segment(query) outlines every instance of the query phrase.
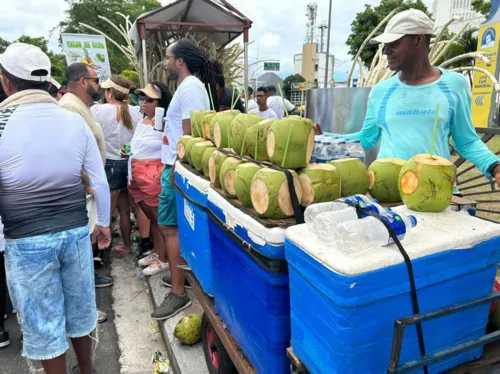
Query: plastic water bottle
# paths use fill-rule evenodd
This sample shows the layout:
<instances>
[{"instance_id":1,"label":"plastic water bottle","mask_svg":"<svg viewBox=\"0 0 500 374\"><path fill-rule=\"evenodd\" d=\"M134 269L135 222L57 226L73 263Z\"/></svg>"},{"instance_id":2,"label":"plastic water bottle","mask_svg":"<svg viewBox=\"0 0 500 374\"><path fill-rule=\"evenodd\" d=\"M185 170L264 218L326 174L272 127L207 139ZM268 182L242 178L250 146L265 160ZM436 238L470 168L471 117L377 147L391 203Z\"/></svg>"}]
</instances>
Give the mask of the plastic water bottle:
<instances>
[{"instance_id":1,"label":"plastic water bottle","mask_svg":"<svg viewBox=\"0 0 500 374\"><path fill-rule=\"evenodd\" d=\"M318 159L321 151L321 140L316 137L316 138L314 142L314 148L313 153L311 159L311 163L317 162Z\"/></svg>"},{"instance_id":2,"label":"plastic water bottle","mask_svg":"<svg viewBox=\"0 0 500 374\"><path fill-rule=\"evenodd\" d=\"M346 152L346 144L347 144L345 140L340 139L338 140L337 140L335 145L334 152L332 152L332 159L338 160L336 159L341 159L345 158Z\"/></svg>"},{"instance_id":3,"label":"plastic water bottle","mask_svg":"<svg viewBox=\"0 0 500 374\"><path fill-rule=\"evenodd\" d=\"M376 218L368 216L360 220L353 220L344 222L337 225L335 229L335 237L338 242L343 243L359 243L359 246L351 245L342 245L338 246L346 249L364 246L385 246L394 243L383 223ZM399 240L402 241L408 232L417 225L417 221L415 217L411 215L398 214L390 210L380 214L380 217L389 224Z\"/></svg>"},{"instance_id":4,"label":"plastic water bottle","mask_svg":"<svg viewBox=\"0 0 500 374\"><path fill-rule=\"evenodd\" d=\"M360 202L366 203L370 203L374 200L365 195L359 194L348 197L335 200L337 201L312 204L307 207L304 213L304 218L306 223L312 222L317 215L324 212L342 210L349 206L343 202L359 203Z\"/></svg>"},{"instance_id":5,"label":"plastic water bottle","mask_svg":"<svg viewBox=\"0 0 500 374\"><path fill-rule=\"evenodd\" d=\"M313 231L316 237L325 242L331 242L336 240L337 235L336 230L336 226L344 222L358 220L358 215L355 207L348 206L347 208L337 211L324 212L319 214L314 221L314 226ZM358 204L366 210L379 214L385 212L385 208L376 203L366 203L361 202ZM361 210L361 218L366 217L367 215L364 210Z\"/></svg>"},{"instance_id":6,"label":"plastic water bottle","mask_svg":"<svg viewBox=\"0 0 500 374\"><path fill-rule=\"evenodd\" d=\"M319 157L317 157L317 161L320 163L326 163L332 159L332 144L331 140L324 140L321 145L321 149Z\"/></svg>"},{"instance_id":7,"label":"plastic water bottle","mask_svg":"<svg viewBox=\"0 0 500 374\"><path fill-rule=\"evenodd\" d=\"M360 140L355 140L351 142L350 153L350 157L360 159L363 163L365 160L365 153L363 148L362 148Z\"/></svg>"}]
</instances>

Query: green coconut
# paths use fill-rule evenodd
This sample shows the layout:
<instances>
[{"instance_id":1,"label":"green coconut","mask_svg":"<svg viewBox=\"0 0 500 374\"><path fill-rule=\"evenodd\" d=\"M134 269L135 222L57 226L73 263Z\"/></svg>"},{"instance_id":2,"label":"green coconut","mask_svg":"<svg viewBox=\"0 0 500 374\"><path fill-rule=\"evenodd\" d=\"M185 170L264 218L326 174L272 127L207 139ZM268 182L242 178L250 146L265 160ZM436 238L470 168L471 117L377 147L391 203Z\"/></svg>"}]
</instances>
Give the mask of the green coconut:
<instances>
[{"instance_id":1,"label":"green coconut","mask_svg":"<svg viewBox=\"0 0 500 374\"><path fill-rule=\"evenodd\" d=\"M286 117L281 120L274 122L270 127L267 138L267 151L270 161L274 164L289 169L297 169L306 167L312 155L315 137L313 128L311 123L297 118L288 118Z\"/></svg>"},{"instance_id":2,"label":"green coconut","mask_svg":"<svg viewBox=\"0 0 500 374\"><path fill-rule=\"evenodd\" d=\"M377 159L368 167L369 187L369 191L371 196L381 202L396 202L401 201L398 184L400 171L406 161L396 158Z\"/></svg>"},{"instance_id":3,"label":"green coconut","mask_svg":"<svg viewBox=\"0 0 500 374\"><path fill-rule=\"evenodd\" d=\"M235 176L235 172L236 168L244 162L240 159L233 157L228 157L222 164L220 169L219 180L223 191L227 197L231 198L235 198L237 197L234 184Z\"/></svg>"},{"instance_id":4,"label":"green coconut","mask_svg":"<svg viewBox=\"0 0 500 374\"><path fill-rule=\"evenodd\" d=\"M253 207L259 215L265 218L278 219L289 217L294 215L290 194L286 177L284 172L268 168L264 168L257 171L252 180L250 188L250 194ZM291 171L293 176L295 189L299 202L302 198L302 187L298 176L295 171Z\"/></svg>"},{"instance_id":5,"label":"green coconut","mask_svg":"<svg viewBox=\"0 0 500 374\"><path fill-rule=\"evenodd\" d=\"M210 113L216 113L212 111L202 110L198 110L196 111L191 111L190 113L191 125L191 133L193 137L204 137L203 134L203 120L204 116Z\"/></svg>"},{"instance_id":6,"label":"green coconut","mask_svg":"<svg viewBox=\"0 0 500 374\"><path fill-rule=\"evenodd\" d=\"M215 150L211 155L208 163L209 167L209 177L213 185L217 188L221 188L220 181L219 177L220 175L220 171L221 167L224 162L229 156L223 153L219 150Z\"/></svg>"},{"instance_id":7,"label":"green coconut","mask_svg":"<svg viewBox=\"0 0 500 374\"><path fill-rule=\"evenodd\" d=\"M185 148L185 153L184 157L188 163L192 165L191 155L191 151L195 143L204 142L204 139L202 138L193 138L189 140L188 141Z\"/></svg>"},{"instance_id":8,"label":"green coconut","mask_svg":"<svg viewBox=\"0 0 500 374\"><path fill-rule=\"evenodd\" d=\"M310 164L299 172L299 177L302 188L302 194L301 205L306 207L314 203L328 202L340 198L341 194L341 179L340 174L334 166L329 164Z\"/></svg>"},{"instance_id":9,"label":"green coconut","mask_svg":"<svg viewBox=\"0 0 500 374\"><path fill-rule=\"evenodd\" d=\"M251 157L257 160L262 161L269 161L267 150L267 140L268 132L272 124L276 122L276 119L265 119L254 125L249 127L246 132L246 154ZM257 141L257 151L256 153L255 145Z\"/></svg>"},{"instance_id":10,"label":"green coconut","mask_svg":"<svg viewBox=\"0 0 500 374\"><path fill-rule=\"evenodd\" d=\"M211 134L211 127L210 125L212 120L216 113L215 112L211 112L205 115L204 114L202 127L203 127L204 138L210 140L212 139Z\"/></svg>"},{"instance_id":11,"label":"green coconut","mask_svg":"<svg viewBox=\"0 0 500 374\"><path fill-rule=\"evenodd\" d=\"M189 314L180 319L176 325L174 331L174 335L182 344L189 345L193 345L200 341L201 337L202 323L202 319L201 315L197 314Z\"/></svg>"},{"instance_id":12,"label":"green coconut","mask_svg":"<svg viewBox=\"0 0 500 374\"><path fill-rule=\"evenodd\" d=\"M213 147L213 145L211 141L201 141L203 142L198 142L196 143L192 146L190 156L191 164L196 170L201 171L202 171L203 167L202 162L203 155L206 149Z\"/></svg>"},{"instance_id":13,"label":"green coconut","mask_svg":"<svg viewBox=\"0 0 500 374\"><path fill-rule=\"evenodd\" d=\"M238 166L235 171L234 180L234 187L236 195L238 199L242 205L248 208L252 208L252 203L250 193L250 188L252 180L255 175L261 168L260 166L254 163L243 163Z\"/></svg>"},{"instance_id":14,"label":"green coconut","mask_svg":"<svg viewBox=\"0 0 500 374\"><path fill-rule=\"evenodd\" d=\"M230 144L229 134L232 122L236 116L233 112L230 111L218 112L212 119L211 122L211 138L216 146L219 148L227 148ZM240 111L235 111L238 113Z\"/></svg>"},{"instance_id":15,"label":"green coconut","mask_svg":"<svg viewBox=\"0 0 500 374\"><path fill-rule=\"evenodd\" d=\"M334 160L329 163L337 168L341 176L341 196L344 197L351 196L357 194L367 194L369 182L368 173L366 167L360 159L354 158L347 158L349 159Z\"/></svg>"},{"instance_id":16,"label":"green coconut","mask_svg":"<svg viewBox=\"0 0 500 374\"><path fill-rule=\"evenodd\" d=\"M247 130L250 126L254 125L261 121L261 117L255 114L251 114L239 113L234 119L231 125L230 132L230 139L231 147L239 154L246 154L247 140L245 135Z\"/></svg>"},{"instance_id":17,"label":"green coconut","mask_svg":"<svg viewBox=\"0 0 500 374\"><path fill-rule=\"evenodd\" d=\"M180 160L184 162L187 162L187 158L186 149L188 143L193 137L189 135L185 135L180 137L176 147L177 149L177 153Z\"/></svg>"},{"instance_id":18,"label":"green coconut","mask_svg":"<svg viewBox=\"0 0 500 374\"><path fill-rule=\"evenodd\" d=\"M450 205L453 193L456 176L456 168L453 163L446 159L438 156L432 156L428 154L420 154L415 156L404 164L399 175L399 190L403 203L410 209L421 212L440 212L446 209Z\"/></svg>"},{"instance_id":19,"label":"green coconut","mask_svg":"<svg viewBox=\"0 0 500 374\"><path fill-rule=\"evenodd\" d=\"M212 154L217 148L213 146L212 146L204 150L204 152L202 158L202 166L203 174L208 178L210 177L209 170L209 161Z\"/></svg>"}]
</instances>

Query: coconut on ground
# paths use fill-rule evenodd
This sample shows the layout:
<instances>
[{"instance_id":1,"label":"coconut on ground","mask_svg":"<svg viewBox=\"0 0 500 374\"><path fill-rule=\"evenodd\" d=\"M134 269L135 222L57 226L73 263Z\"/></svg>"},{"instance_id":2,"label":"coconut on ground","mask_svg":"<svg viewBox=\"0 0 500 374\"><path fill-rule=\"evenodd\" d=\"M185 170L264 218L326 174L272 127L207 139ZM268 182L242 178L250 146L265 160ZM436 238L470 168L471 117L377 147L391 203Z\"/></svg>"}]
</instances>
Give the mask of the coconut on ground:
<instances>
[{"instance_id":1,"label":"coconut on ground","mask_svg":"<svg viewBox=\"0 0 500 374\"><path fill-rule=\"evenodd\" d=\"M216 146L219 148L225 148L230 146L230 142L229 135L231 124L234 119L236 115L232 112L225 111L217 113L212 119L211 124L211 138ZM239 113L239 111L236 112Z\"/></svg>"},{"instance_id":2,"label":"coconut on ground","mask_svg":"<svg viewBox=\"0 0 500 374\"><path fill-rule=\"evenodd\" d=\"M238 166L235 171L234 182L234 187L235 193L238 199L242 205L248 208L252 208L252 203L250 193L250 188L252 180L255 175L261 168L260 166L254 163L243 163Z\"/></svg>"},{"instance_id":3,"label":"coconut on ground","mask_svg":"<svg viewBox=\"0 0 500 374\"><path fill-rule=\"evenodd\" d=\"M267 140L268 132L272 124L276 122L276 119L265 119L256 124L249 127L246 131L246 143L247 155L257 160L262 161L269 161L269 157L267 151ZM256 142L257 144L257 151L256 148Z\"/></svg>"},{"instance_id":4,"label":"coconut on ground","mask_svg":"<svg viewBox=\"0 0 500 374\"><path fill-rule=\"evenodd\" d=\"M270 161L274 164L287 169L296 169L306 167L312 155L315 137L312 125L307 121L303 121L302 119L285 117L281 120L274 122L270 127L267 138L267 151Z\"/></svg>"},{"instance_id":5,"label":"coconut on ground","mask_svg":"<svg viewBox=\"0 0 500 374\"><path fill-rule=\"evenodd\" d=\"M249 127L256 124L261 121L261 117L255 114L251 114L239 113L233 120L230 127L230 143L232 148L239 154L247 154L246 150L247 146L246 132Z\"/></svg>"},{"instance_id":6,"label":"coconut on ground","mask_svg":"<svg viewBox=\"0 0 500 374\"><path fill-rule=\"evenodd\" d=\"M363 162L359 159L355 158L347 158L349 159L334 160L329 163L336 167L340 174L341 178L341 196L344 197L351 196L357 194L366 194L368 190L368 186L369 182L367 169Z\"/></svg>"},{"instance_id":7,"label":"coconut on ground","mask_svg":"<svg viewBox=\"0 0 500 374\"><path fill-rule=\"evenodd\" d=\"M189 135L185 135L180 137L176 148L177 148L177 152L178 156L181 161L187 162L187 158L186 149L187 144L193 137Z\"/></svg>"},{"instance_id":8,"label":"coconut on ground","mask_svg":"<svg viewBox=\"0 0 500 374\"><path fill-rule=\"evenodd\" d=\"M334 166L329 164L311 164L299 172L299 177L302 188L302 194L301 205L306 207L313 203L327 202L337 200L341 195L341 179L340 174Z\"/></svg>"},{"instance_id":9,"label":"coconut on ground","mask_svg":"<svg viewBox=\"0 0 500 374\"><path fill-rule=\"evenodd\" d=\"M220 171L219 180L223 191L227 197L231 198L235 198L237 197L234 184L235 176L235 169L244 162L242 160L234 157L228 157L221 166Z\"/></svg>"},{"instance_id":10,"label":"coconut on ground","mask_svg":"<svg viewBox=\"0 0 500 374\"><path fill-rule=\"evenodd\" d=\"M415 156L404 164L399 175L399 189L402 200L409 209L422 212L440 212L446 209L450 205L453 193L456 176L456 166L448 160L438 156L432 156L428 154L420 154Z\"/></svg>"},{"instance_id":11,"label":"coconut on ground","mask_svg":"<svg viewBox=\"0 0 500 374\"><path fill-rule=\"evenodd\" d=\"M203 129L204 137L205 139L212 140L211 133L211 127L210 125L212 120L216 113L214 112L210 112L212 113L205 114L203 118Z\"/></svg>"},{"instance_id":12,"label":"coconut on ground","mask_svg":"<svg viewBox=\"0 0 500 374\"><path fill-rule=\"evenodd\" d=\"M258 214L265 218L278 219L289 217L294 215L290 194L286 177L284 172L268 168L262 168L255 174L250 187L250 193L252 204ZM302 200L302 188L297 174L294 170L292 172L295 189L299 202Z\"/></svg>"},{"instance_id":13,"label":"coconut on ground","mask_svg":"<svg viewBox=\"0 0 500 374\"><path fill-rule=\"evenodd\" d=\"M405 162L404 160L396 158L385 158L376 160L368 167L369 187L370 195L381 202L396 202L401 201L398 184L400 170L403 166Z\"/></svg>"},{"instance_id":14,"label":"coconut on ground","mask_svg":"<svg viewBox=\"0 0 500 374\"><path fill-rule=\"evenodd\" d=\"M208 178L210 177L209 170L209 161L212 154L216 149L214 146L211 146L204 151L202 158L202 166L203 174Z\"/></svg>"},{"instance_id":15,"label":"coconut on ground","mask_svg":"<svg viewBox=\"0 0 500 374\"><path fill-rule=\"evenodd\" d=\"M213 145L211 141L201 141L203 142L198 142L194 144L191 150L190 156L191 164L196 170L201 171L202 171L202 158L205 150L209 148L213 147Z\"/></svg>"}]
</instances>

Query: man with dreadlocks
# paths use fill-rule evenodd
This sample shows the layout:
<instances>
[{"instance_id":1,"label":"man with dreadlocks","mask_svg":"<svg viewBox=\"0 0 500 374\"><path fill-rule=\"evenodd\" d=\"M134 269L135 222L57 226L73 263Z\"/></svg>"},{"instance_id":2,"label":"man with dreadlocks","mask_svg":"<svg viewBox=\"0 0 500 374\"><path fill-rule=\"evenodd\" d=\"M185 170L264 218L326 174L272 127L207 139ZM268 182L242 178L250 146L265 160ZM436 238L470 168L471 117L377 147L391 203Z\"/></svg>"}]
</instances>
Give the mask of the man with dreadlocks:
<instances>
[{"instance_id":1,"label":"man with dreadlocks","mask_svg":"<svg viewBox=\"0 0 500 374\"><path fill-rule=\"evenodd\" d=\"M210 100L208 96L206 86L210 85L211 92L215 94L215 75L222 70L220 65L209 60L205 52L200 49L193 41L182 39L169 46L167 50L165 66L169 79L177 79L178 87L167 109L162 151L162 162L166 165L161 178L162 190L159 197L158 220L159 227L166 244L170 273L162 279L162 283L172 288L171 292L167 294L163 302L154 311L151 316L154 320L166 320L191 305L191 301L185 290L185 280L183 270L177 267L181 262L177 223L176 200L174 186L174 168L177 157L176 149L179 138L183 135L191 135L190 111L210 109ZM214 109L218 109L217 95L213 95Z\"/></svg>"}]
</instances>

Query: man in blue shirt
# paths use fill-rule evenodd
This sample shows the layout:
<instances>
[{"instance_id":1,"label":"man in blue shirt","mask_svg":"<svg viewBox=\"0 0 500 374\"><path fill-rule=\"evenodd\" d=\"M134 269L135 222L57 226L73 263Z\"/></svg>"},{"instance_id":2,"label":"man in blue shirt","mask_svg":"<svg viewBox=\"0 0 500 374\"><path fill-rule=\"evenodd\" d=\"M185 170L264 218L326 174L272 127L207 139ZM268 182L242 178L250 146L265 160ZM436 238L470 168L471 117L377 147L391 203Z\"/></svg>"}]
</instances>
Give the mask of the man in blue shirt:
<instances>
[{"instance_id":1,"label":"man in blue shirt","mask_svg":"<svg viewBox=\"0 0 500 374\"><path fill-rule=\"evenodd\" d=\"M450 159L449 136L453 138L457 152L471 162L488 177L493 177L500 186L500 159L487 148L476 133L471 120L471 95L470 88L464 76L460 74L432 66L428 57L431 37L433 30L433 23L425 13L411 8L394 16L389 22L384 33L373 39L370 43L384 43L383 53L386 55L390 69L398 72L395 76L376 85L371 91L367 106L367 111L362 130L356 135L365 150L373 149L381 139L379 158L395 157L407 160L417 154L430 152L430 146L433 130L436 107L439 102L438 125L435 146L435 154Z\"/></svg>"}]
</instances>

